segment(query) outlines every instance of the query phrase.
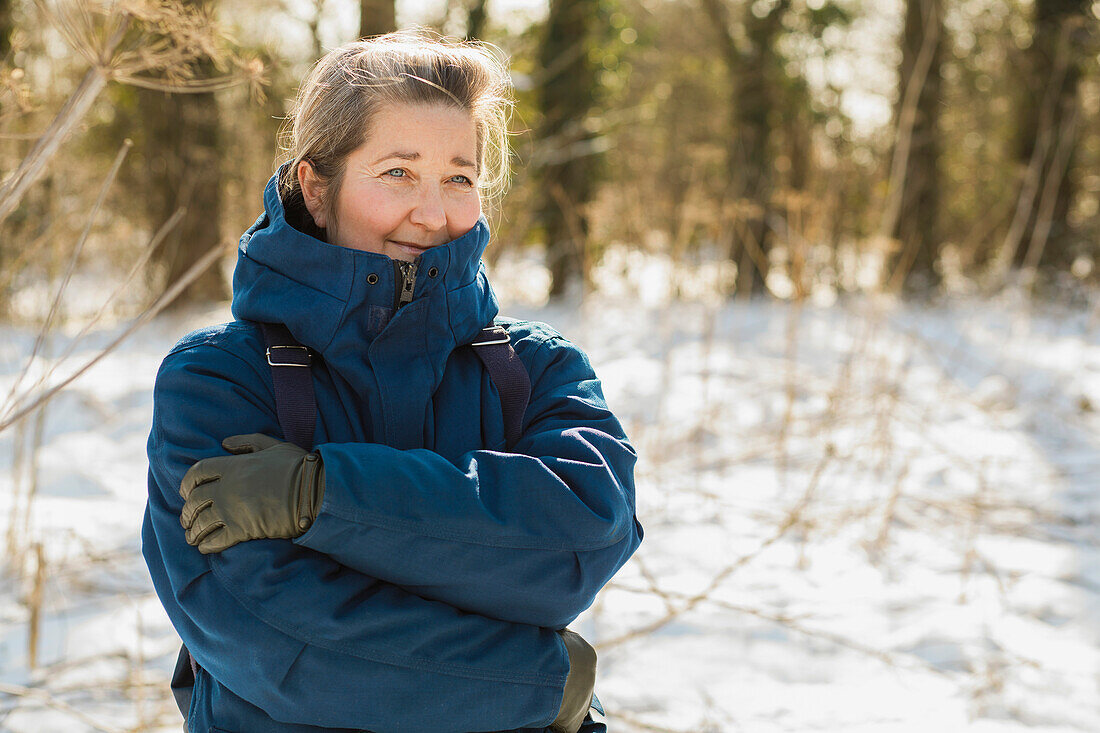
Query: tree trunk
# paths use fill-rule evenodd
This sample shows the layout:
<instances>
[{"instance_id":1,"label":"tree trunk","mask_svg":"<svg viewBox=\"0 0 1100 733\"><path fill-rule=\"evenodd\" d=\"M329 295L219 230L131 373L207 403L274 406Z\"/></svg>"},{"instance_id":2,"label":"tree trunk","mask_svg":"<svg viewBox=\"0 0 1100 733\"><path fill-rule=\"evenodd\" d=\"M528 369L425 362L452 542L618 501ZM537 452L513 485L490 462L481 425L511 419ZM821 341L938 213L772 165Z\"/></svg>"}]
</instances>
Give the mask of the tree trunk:
<instances>
[{"instance_id":1,"label":"tree trunk","mask_svg":"<svg viewBox=\"0 0 1100 733\"><path fill-rule=\"evenodd\" d=\"M730 114L731 131L726 137L730 142L727 150L730 198L736 203L729 254L738 267L737 291L745 296L764 291L767 274L770 239L767 221L771 213L773 157L769 145L772 114L778 104L774 95L776 58L775 44L782 27L781 21L790 4L789 0L780 0L761 18L752 12L753 3L746 4L741 22L744 29L744 39L736 39L731 28L726 0L704 0L704 6L718 32L723 56L731 77Z\"/></svg>"},{"instance_id":2,"label":"tree trunk","mask_svg":"<svg viewBox=\"0 0 1100 733\"><path fill-rule=\"evenodd\" d=\"M219 116L217 104L213 94L169 94L141 89L139 105L143 115L146 148L144 152L147 187L143 195L147 201L148 225L155 230L180 207L186 207L185 216L159 247L154 258L160 280L158 290L162 291L171 285L203 254L221 240L221 185L220 156L218 148ZM175 304L223 299L229 294L219 266L210 268L183 292Z\"/></svg>"},{"instance_id":3,"label":"tree trunk","mask_svg":"<svg viewBox=\"0 0 1100 733\"><path fill-rule=\"evenodd\" d=\"M1033 43L1027 53L1027 92L1019 115L1020 125L1018 151L1019 160L1028 171L1023 184L1026 194L1020 202L1028 208L1020 214L1027 217L1014 253L1013 262L1017 267L1066 269L1074 258L1072 232L1067 220L1075 190L1072 177L1067 174L1072 167L1078 138L1079 90L1083 49L1077 39L1084 32L1089 10L1089 0L1035 0Z\"/></svg>"},{"instance_id":4,"label":"tree trunk","mask_svg":"<svg viewBox=\"0 0 1100 733\"><path fill-rule=\"evenodd\" d=\"M139 93L138 107L142 116L146 188L142 195L145 200L150 228L156 230L181 206L187 213L159 247L153 259L154 271L159 280L155 285L159 293L178 280L196 260L221 240L221 153L219 149L219 110L214 94L167 93L142 89ZM208 269L183 292L173 305L223 299L228 296L228 290L219 265ZM212 63L202 71L213 74Z\"/></svg>"},{"instance_id":5,"label":"tree trunk","mask_svg":"<svg viewBox=\"0 0 1100 733\"><path fill-rule=\"evenodd\" d=\"M551 0L545 34L539 52L540 68L548 74L540 89L539 99L542 115L538 139L541 174L544 187L541 216L546 235L548 264L552 275L551 296L562 296L569 283L585 277L588 222L586 209L594 194L595 154L592 134L585 129L585 120L591 108L596 87L595 69L589 59L591 24L596 18L598 0Z\"/></svg>"},{"instance_id":6,"label":"tree trunk","mask_svg":"<svg viewBox=\"0 0 1100 733\"><path fill-rule=\"evenodd\" d=\"M12 0L0 0L0 62L7 60L7 57L11 50L11 45L10 41L13 28L13 16Z\"/></svg>"},{"instance_id":7,"label":"tree trunk","mask_svg":"<svg viewBox=\"0 0 1100 733\"><path fill-rule=\"evenodd\" d=\"M944 43L943 0L907 0L904 30L902 34L902 60L900 69L898 103L895 113L897 124L893 169L890 182L894 213L887 233L898 242L900 249L891 260L888 270L890 286L896 287L902 283L915 290L938 285L940 277L935 268L941 243L939 224L939 174L938 167L940 146L939 109L941 102L941 62Z\"/></svg>"},{"instance_id":8,"label":"tree trunk","mask_svg":"<svg viewBox=\"0 0 1100 733\"><path fill-rule=\"evenodd\" d=\"M483 36L487 22L487 0L472 0L468 15L466 37L469 40L479 39Z\"/></svg>"},{"instance_id":9,"label":"tree trunk","mask_svg":"<svg viewBox=\"0 0 1100 733\"><path fill-rule=\"evenodd\" d=\"M396 29L395 0L360 0L361 16L359 34L360 38L379 35L392 32Z\"/></svg>"},{"instance_id":10,"label":"tree trunk","mask_svg":"<svg viewBox=\"0 0 1100 733\"><path fill-rule=\"evenodd\" d=\"M14 29L12 4L11 0L0 0L0 63L7 61L12 61L8 58L11 51L11 45L10 41L12 32ZM2 180L5 172L3 166L4 160L0 157L0 180ZM4 111L4 102L0 98L0 120Z\"/></svg>"}]
</instances>

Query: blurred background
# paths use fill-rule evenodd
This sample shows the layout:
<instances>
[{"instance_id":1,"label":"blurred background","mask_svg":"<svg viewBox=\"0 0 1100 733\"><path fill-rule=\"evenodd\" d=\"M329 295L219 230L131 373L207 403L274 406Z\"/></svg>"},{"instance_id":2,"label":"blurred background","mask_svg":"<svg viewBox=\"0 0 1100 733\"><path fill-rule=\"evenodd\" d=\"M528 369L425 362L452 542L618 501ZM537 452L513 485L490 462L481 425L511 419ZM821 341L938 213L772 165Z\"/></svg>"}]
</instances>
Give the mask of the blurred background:
<instances>
[{"instance_id":1,"label":"blurred background","mask_svg":"<svg viewBox=\"0 0 1100 733\"><path fill-rule=\"evenodd\" d=\"M601 689L612 731L838 730L1100 730L1100 207L1100 3L1092 0L548 0L0 0L0 396L0 541L0 731L145 731L178 729L166 684L177 642L145 575L139 544L152 381L160 358L190 328L225 320L237 238L260 213L262 188L279 163L278 132L299 80L329 47L412 24L497 45L508 58L515 86L513 186L490 214L494 237L486 259L505 314L546 320L587 349L639 452L638 510L647 542L579 624L601 651Z\"/></svg>"}]
</instances>

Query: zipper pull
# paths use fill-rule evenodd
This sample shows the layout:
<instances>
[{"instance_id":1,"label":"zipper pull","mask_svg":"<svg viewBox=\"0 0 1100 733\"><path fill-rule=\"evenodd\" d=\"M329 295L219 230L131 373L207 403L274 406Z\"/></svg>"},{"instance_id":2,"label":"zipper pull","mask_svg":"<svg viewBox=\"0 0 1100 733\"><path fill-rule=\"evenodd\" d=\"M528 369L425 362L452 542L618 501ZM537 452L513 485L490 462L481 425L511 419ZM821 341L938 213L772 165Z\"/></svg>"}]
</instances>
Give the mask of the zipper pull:
<instances>
[{"instance_id":1,"label":"zipper pull","mask_svg":"<svg viewBox=\"0 0 1100 733\"><path fill-rule=\"evenodd\" d=\"M415 284L417 271L417 264L415 261L408 263L402 263L401 268L403 279L399 297L398 308L412 301Z\"/></svg>"}]
</instances>

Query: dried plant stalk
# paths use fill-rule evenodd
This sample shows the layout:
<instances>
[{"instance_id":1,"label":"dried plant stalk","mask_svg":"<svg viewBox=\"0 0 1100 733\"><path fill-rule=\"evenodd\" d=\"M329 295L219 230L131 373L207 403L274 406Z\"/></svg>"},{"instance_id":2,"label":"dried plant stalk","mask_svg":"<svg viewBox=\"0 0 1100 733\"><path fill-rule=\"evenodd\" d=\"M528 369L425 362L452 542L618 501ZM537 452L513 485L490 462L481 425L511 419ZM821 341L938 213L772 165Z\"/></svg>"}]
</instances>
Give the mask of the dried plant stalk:
<instances>
[{"instance_id":1,"label":"dried plant stalk","mask_svg":"<svg viewBox=\"0 0 1100 733\"><path fill-rule=\"evenodd\" d=\"M71 375L49 389L31 399L12 413L0 420L0 432L39 408L59 392L114 350L137 329L144 325L173 301L192 282L221 257L222 244L213 247L189 268L187 272L136 319L117 337Z\"/></svg>"},{"instance_id":2,"label":"dried plant stalk","mask_svg":"<svg viewBox=\"0 0 1100 733\"><path fill-rule=\"evenodd\" d=\"M182 219L186 212L186 208L179 208L173 214L156 232L142 253L133 264L129 272L94 315L69 342L64 351L56 358L51 366L28 391L27 395L33 394L50 380L57 370L72 354L81 341L103 317L108 309L127 289L129 285L140 272L142 272L156 250L168 234Z\"/></svg>"},{"instance_id":3,"label":"dried plant stalk","mask_svg":"<svg viewBox=\"0 0 1100 733\"><path fill-rule=\"evenodd\" d=\"M45 576L45 554L41 543L35 543L34 549L36 568L32 589L27 601L30 613L28 637L28 666L31 671L37 669L43 598L43 591Z\"/></svg>"},{"instance_id":4,"label":"dried plant stalk","mask_svg":"<svg viewBox=\"0 0 1100 733\"><path fill-rule=\"evenodd\" d=\"M75 271L77 262L90 233L97 214L101 207L111 186L115 179L127 154L132 146L132 142L127 139L121 147L105 180L89 215L84 229L73 250L65 273L61 280L44 321L40 329L30 354L23 369L13 384L6 401L9 405L15 393L28 373L31 365L37 357L58 313L64 293Z\"/></svg>"},{"instance_id":5,"label":"dried plant stalk","mask_svg":"<svg viewBox=\"0 0 1100 733\"><path fill-rule=\"evenodd\" d=\"M97 67L88 70L75 91L70 96L49 127L22 161L19 167L0 190L0 223L4 220L18 205L31 185L36 182L72 128L85 117L91 106L107 83L107 78Z\"/></svg>"},{"instance_id":6,"label":"dried plant stalk","mask_svg":"<svg viewBox=\"0 0 1100 733\"><path fill-rule=\"evenodd\" d=\"M242 59L222 51L220 41L226 39L205 12L173 1L161 0L128 0L116 3L93 3L89 0L64 0L55 4L37 0L37 5L45 17L61 34L74 51L86 59L91 66L50 125L0 190L0 223L17 207L28 189L37 181L70 132L86 115L109 81L113 81L171 92L210 92L245 83L250 85L254 96L262 96L263 68L259 61ZM207 59L223 72L231 62L236 71L215 77L196 78L195 67Z\"/></svg>"}]
</instances>

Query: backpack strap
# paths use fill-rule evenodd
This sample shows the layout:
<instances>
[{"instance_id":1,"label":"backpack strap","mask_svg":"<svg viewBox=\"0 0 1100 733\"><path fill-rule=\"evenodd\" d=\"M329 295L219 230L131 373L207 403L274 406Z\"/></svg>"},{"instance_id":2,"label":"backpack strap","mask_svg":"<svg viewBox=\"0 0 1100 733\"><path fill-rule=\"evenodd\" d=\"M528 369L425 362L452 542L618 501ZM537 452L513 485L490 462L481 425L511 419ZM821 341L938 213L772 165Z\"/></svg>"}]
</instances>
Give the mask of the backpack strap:
<instances>
[{"instance_id":1,"label":"backpack strap","mask_svg":"<svg viewBox=\"0 0 1100 733\"><path fill-rule=\"evenodd\" d=\"M283 324L261 323L266 349L266 359L271 368L278 418L286 438L306 450L312 450L317 411L311 370L312 352L297 341ZM482 329L470 345L485 367L501 398L506 444L510 448L517 442L522 432L522 423L531 392L529 375L511 345L509 334L503 326L495 325ZM181 645L171 682L172 693L186 724L198 665L185 646Z\"/></svg>"},{"instance_id":2,"label":"backpack strap","mask_svg":"<svg viewBox=\"0 0 1100 733\"><path fill-rule=\"evenodd\" d=\"M503 326L493 325L482 329L470 345L485 367L500 396L503 416L506 445L510 449L517 443L522 433L523 419L531 394L531 383L526 369L511 345L509 334Z\"/></svg>"},{"instance_id":3,"label":"backpack strap","mask_svg":"<svg viewBox=\"0 0 1100 733\"><path fill-rule=\"evenodd\" d=\"M312 355L310 350L296 341L284 324L260 323L265 343L266 359L271 368L278 418L286 439L308 451L312 448L317 411L311 371ZM197 672L197 663L185 645L181 646L170 684L176 704L183 716L186 728Z\"/></svg>"},{"instance_id":4,"label":"backpack strap","mask_svg":"<svg viewBox=\"0 0 1100 733\"><path fill-rule=\"evenodd\" d=\"M306 450L312 449L316 414L316 405L311 372L312 354L308 348L299 344L283 324L262 323L268 363L271 367L278 417L286 438ZM523 418L531 395L531 383L525 367L511 346L509 334L503 326L493 325L481 330L470 345L485 367L500 396L507 448L513 447L522 434Z\"/></svg>"},{"instance_id":5,"label":"backpack strap","mask_svg":"<svg viewBox=\"0 0 1100 733\"><path fill-rule=\"evenodd\" d=\"M311 368L312 354L309 348L299 344L284 324L261 323L266 349L266 357L271 369L278 418L286 439L307 451L312 450L317 413Z\"/></svg>"}]
</instances>

